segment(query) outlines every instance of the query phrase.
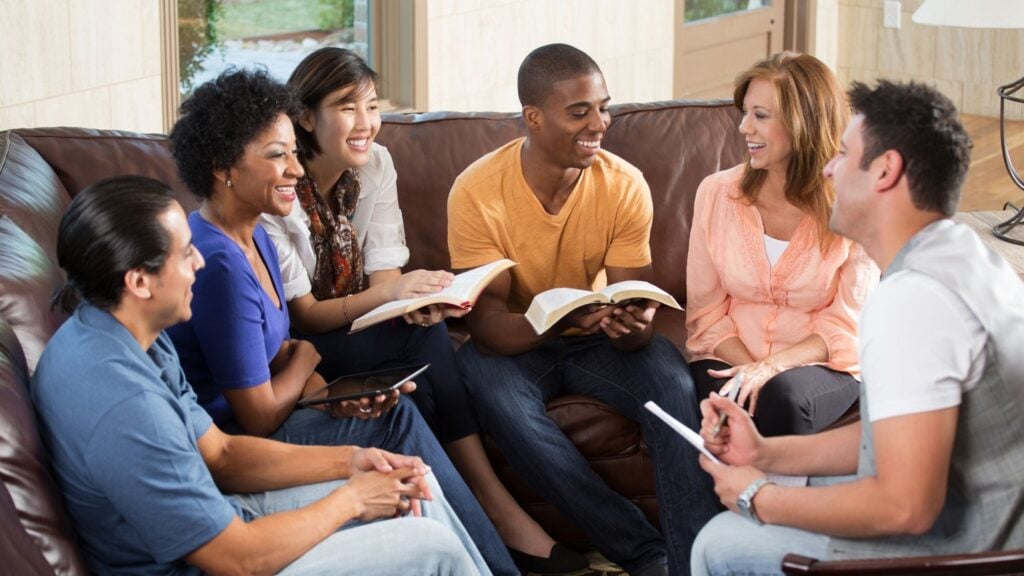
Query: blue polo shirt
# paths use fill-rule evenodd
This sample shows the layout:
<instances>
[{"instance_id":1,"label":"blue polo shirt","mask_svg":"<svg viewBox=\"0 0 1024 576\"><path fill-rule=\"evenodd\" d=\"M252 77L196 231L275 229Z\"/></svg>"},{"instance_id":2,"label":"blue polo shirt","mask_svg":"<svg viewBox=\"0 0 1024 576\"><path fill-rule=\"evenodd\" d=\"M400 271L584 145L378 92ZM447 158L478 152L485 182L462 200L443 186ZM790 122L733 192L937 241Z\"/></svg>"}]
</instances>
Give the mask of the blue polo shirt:
<instances>
[{"instance_id":1,"label":"blue polo shirt","mask_svg":"<svg viewBox=\"0 0 1024 576\"><path fill-rule=\"evenodd\" d=\"M199 574L199 570L182 562L182 558L217 536L241 510L218 490L200 454L196 441L211 427L211 420L186 381L170 339L163 333L146 352L113 315L85 303L54 333L39 362L31 383L31 396L41 420L42 435L49 448L66 507L77 530L90 571L97 573L170 574Z\"/></svg>"}]
</instances>

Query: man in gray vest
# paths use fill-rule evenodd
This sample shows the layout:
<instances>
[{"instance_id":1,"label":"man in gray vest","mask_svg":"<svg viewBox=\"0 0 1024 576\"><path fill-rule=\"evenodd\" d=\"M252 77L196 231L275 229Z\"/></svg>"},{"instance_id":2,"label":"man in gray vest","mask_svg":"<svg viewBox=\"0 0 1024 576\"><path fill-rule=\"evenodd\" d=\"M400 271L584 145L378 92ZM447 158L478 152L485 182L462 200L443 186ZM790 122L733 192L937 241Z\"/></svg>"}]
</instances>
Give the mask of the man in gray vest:
<instances>
[{"instance_id":1,"label":"man in gray vest","mask_svg":"<svg viewBox=\"0 0 1024 576\"><path fill-rule=\"evenodd\" d=\"M861 387L861 423L809 436L762 439L743 410L725 398L714 396L703 404L702 434L710 450L725 464L701 457L701 466L713 477L719 498L730 510L715 517L699 534L691 558L693 574L778 573L786 552L831 559L897 557L1024 547L1024 520L1020 512L1024 486L1024 285L1010 267L966 227L952 222L969 162L970 141L950 101L929 86L881 81L875 89L855 82L849 94L855 115L844 134L840 153L824 170L837 192L830 223L833 230L862 244L883 272L882 281L869 297L860 321ZM776 485L764 474L811 475L810 487Z\"/></svg>"}]
</instances>

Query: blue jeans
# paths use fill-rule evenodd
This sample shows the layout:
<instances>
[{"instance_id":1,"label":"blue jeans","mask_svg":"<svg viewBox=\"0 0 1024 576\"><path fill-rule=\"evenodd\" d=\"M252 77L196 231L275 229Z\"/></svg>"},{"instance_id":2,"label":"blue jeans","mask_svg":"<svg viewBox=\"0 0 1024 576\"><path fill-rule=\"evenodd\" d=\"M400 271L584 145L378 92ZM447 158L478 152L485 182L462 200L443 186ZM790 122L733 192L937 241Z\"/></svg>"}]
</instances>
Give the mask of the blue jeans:
<instances>
[{"instance_id":1,"label":"blue jeans","mask_svg":"<svg viewBox=\"0 0 1024 576\"><path fill-rule=\"evenodd\" d=\"M691 569L694 576L717 574L726 575L782 574L781 567L782 560L786 554L795 553L814 558L827 558L829 537L790 527L770 525L759 525L727 510L714 518L699 532L691 554ZM857 479L856 475L837 476L813 476L808 478L808 486L815 487L847 483Z\"/></svg>"},{"instance_id":2,"label":"blue jeans","mask_svg":"<svg viewBox=\"0 0 1024 576\"><path fill-rule=\"evenodd\" d=\"M353 445L379 448L396 453L419 456L431 467L451 506L473 539L491 571L497 575L518 575L518 571L493 525L410 400L403 396L395 407L377 419L363 420L351 418L334 418L322 411L311 409L296 409L270 438L289 443L304 445Z\"/></svg>"},{"instance_id":3,"label":"blue jeans","mask_svg":"<svg viewBox=\"0 0 1024 576\"><path fill-rule=\"evenodd\" d=\"M576 524L604 556L632 572L668 561L673 575L688 574L690 547L699 529L718 511L708 476L698 467L696 451L641 405L651 399L686 424L696 427L699 422L694 387L685 361L669 341L656 336L646 348L628 353L617 351L605 335L557 338L527 353L510 357L482 355L470 340L456 355L484 428L528 484ZM640 424L652 458L663 533L649 523L641 510L606 484L546 413L546 402L563 394L581 394L599 399Z\"/></svg>"},{"instance_id":4,"label":"blue jeans","mask_svg":"<svg viewBox=\"0 0 1024 576\"><path fill-rule=\"evenodd\" d=\"M465 530L446 501L433 475L427 478L436 499L423 503L423 518L409 516L366 523L355 520L346 523L341 529L318 544L283 569L280 574L295 576L390 574L423 574L461 576L465 574L489 574L486 566ZM303 507L318 501L346 483L340 480L259 493L231 495L242 507L249 520Z\"/></svg>"},{"instance_id":5,"label":"blue jeans","mask_svg":"<svg viewBox=\"0 0 1024 576\"><path fill-rule=\"evenodd\" d=\"M691 561L692 574L696 576L717 575L754 575L783 574L781 567L783 557L790 552L814 558L827 558L829 537L785 526L759 525L730 511L726 511L713 518L700 533L693 547Z\"/></svg>"}]
</instances>

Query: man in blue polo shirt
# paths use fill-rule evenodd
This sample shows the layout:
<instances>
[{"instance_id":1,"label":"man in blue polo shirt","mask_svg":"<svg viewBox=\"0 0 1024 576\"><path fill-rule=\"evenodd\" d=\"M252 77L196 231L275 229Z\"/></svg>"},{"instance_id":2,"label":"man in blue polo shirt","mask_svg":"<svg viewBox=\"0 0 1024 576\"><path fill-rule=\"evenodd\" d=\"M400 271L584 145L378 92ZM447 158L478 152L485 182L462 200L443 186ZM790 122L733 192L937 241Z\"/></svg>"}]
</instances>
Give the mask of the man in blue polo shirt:
<instances>
[{"instance_id":1,"label":"man in blue polo shirt","mask_svg":"<svg viewBox=\"0 0 1024 576\"><path fill-rule=\"evenodd\" d=\"M34 374L31 391L69 512L79 534L90 570L97 573L190 574L232 571L301 574L426 573L465 574L488 573L479 554L420 459L373 449L293 446L254 437L225 435L213 424L185 380L174 349L163 329L190 317L191 287L204 258L193 246L185 214L164 184L140 177L120 177L96 184L76 196L61 224L56 255L69 281L54 299L73 314L51 339Z\"/></svg>"}]
</instances>

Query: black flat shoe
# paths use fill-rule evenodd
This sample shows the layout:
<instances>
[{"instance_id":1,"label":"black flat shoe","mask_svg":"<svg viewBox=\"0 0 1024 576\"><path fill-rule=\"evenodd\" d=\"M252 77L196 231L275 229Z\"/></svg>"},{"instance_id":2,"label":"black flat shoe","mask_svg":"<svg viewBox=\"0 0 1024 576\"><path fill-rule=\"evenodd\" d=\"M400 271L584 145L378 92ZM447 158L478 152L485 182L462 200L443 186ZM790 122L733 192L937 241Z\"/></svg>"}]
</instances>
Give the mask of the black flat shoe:
<instances>
[{"instance_id":1,"label":"black flat shoe","mask_svg":"<svg viewBox=\"0 0 1024 576\"><path fill-rule=\"evenodd\" d=\"M581 554L557 542L552 548L548 557L544 558L535 556L509 548L507 548L515 564L521 571L545 575L555 575L566 574L582 570L589 567L589 561Z\"/></svg>"}]
</instances>

